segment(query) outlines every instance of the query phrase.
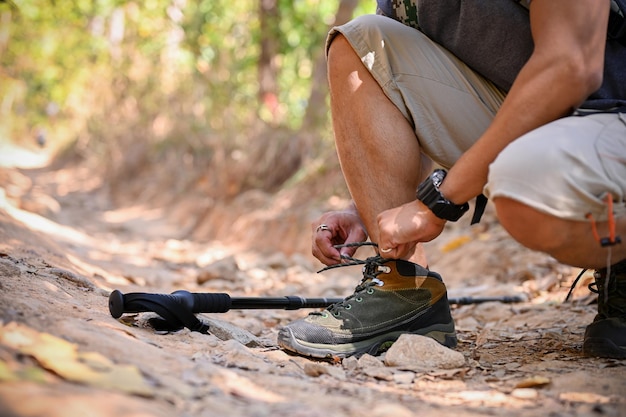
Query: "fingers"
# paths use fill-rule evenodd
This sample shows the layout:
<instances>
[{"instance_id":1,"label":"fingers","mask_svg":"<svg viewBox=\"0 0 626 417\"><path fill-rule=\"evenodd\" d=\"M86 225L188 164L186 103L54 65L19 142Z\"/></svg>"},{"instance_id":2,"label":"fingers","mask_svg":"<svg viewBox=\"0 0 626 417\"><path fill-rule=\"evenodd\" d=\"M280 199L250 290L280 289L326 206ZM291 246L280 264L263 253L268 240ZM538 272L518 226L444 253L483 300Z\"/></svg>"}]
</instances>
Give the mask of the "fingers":
<instances>
[{"instance_id":1,"label":"fingers","mask_svg":"<svg viewBox=\"0 0 626 417\"><path fill-rule=\"evenodd\" d=\"M363 228L359 227L356 227L351 229L347 237L343 243L347 245L355 243L365 242L367 239L367 234ZM340 249L341 256L342 255L348 256L352 257L355 253L358 247L354 246L353 247L347 246Z\"/></svg>"},{"instance_id":2,"label":"fingers","mask_svg":"<svg viewBox=\"0 0 626 417\"><path fill-rule=\"evenodd\" d=\"M318 225L312 224L312 254L325 265L333 265L341 262L341 257L340 253L333 245L333 240L334 234L331 227L323 223Z\"/></svg>"},{"instance_id":3,"label":"fingers","mask_svg":"<svg viewBox=\"0 0 626 417\"><path fill-rule=\"evenodd\" d=\"M332 231L329 227L329 226L323 223L321 223L316 227L315 232L316 233L323 231L330 231L332 235Z\"/></svg>"},{"instance_id":4,"label":"fingers","mask_svg":"<svg viewBox=\"0 0 626 417\"><path fill-rule=\"evenodd\" d=\"M394 259L398 257L398 246L394 244L387 242L388 243L383 243L379 241L378 245L378 251L380 255L381 256L385 258Z\"/></svg>"},{"instance_id":5,"label":"fingers","mask_svg":"<svg viewBox=\"0 0 626 417\"><path fill-rule=\"evenodd\" d=\"M408 243L406 244L400 244L391 248L386 248L379 246L379 253L383 258L392 259L406 259L412 255L415 251L416 245L415 243ZM382 250L385 249L385 251Z\"/></svg>"},{"instance_id":6,"label":"fingers","mask_svg":"<svg viewBox=\"0 0 626 417\"><path fill-rule=\"evenodd\" d=\"M312 254L323 263L327 265L333 265L342 262L342 255L352 256L358 248L354 247L343 247L338 249L333 246L367 241L367 233L358 215L350 210L345 211L336 211L327 213L321 216L319 220L311 224L312 238Z\"/></svg>"}]
</instances>

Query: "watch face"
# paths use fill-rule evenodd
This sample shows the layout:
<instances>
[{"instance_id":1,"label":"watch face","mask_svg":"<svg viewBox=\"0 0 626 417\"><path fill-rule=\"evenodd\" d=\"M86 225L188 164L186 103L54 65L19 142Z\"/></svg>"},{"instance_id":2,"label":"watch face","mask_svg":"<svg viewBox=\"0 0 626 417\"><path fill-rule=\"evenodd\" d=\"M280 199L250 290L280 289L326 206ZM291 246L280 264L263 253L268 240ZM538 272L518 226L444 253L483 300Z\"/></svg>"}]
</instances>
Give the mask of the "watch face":
<instances>
[{"instance_id":1,"label":"watch face","mask_svg":"<svg viewBox=\"0 0 626 417\"><path fill-rule=\"evenodd\" d=\"M446 171L439 169L433 172L430 177L423 182L417 189L416 197L430 209L436 216L445 220L454 221L458 220L469 208L468 203L457 205L451 202L444 197L438 189L446 175Z\"/></svg>"},{"instance_id":2,"label":"watch face","mask_svg":"<svg viewBox=\"0 0 626 417\"><path fill-rule=\"evenodd\" d=\"M446 175L446 173L444 170L438 169L439 170L435 170L432 174L432 181L434 185L438 188L441 184Z\"/></svg>"}]
</instances>

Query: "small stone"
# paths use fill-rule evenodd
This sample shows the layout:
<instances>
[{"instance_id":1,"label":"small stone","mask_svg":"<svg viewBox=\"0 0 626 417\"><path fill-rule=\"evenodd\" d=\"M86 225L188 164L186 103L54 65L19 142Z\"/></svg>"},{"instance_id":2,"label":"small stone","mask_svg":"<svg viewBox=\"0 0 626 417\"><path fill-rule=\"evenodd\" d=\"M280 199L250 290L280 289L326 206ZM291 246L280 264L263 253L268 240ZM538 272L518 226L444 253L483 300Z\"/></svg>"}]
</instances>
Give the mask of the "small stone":
<instances>
[{"instance_id":1,"label":"small stone","mask_svg":"<svg viewBox=\"0 0 626 417\"><path fill-rule=\"evenodd\" d=\"M354 371L359 367L359 363L357 358L353 356L352 356L345 358L342 360L342 364L343 368L347 371Z\"/></svg>"},{"instance_id":2,"label":"small stone","mask_svg":"<svg viewBox=\"0 0 626 417\"><path fill-rule=\"evenodd\" d=\"M412 383L415 378L415 373L411 372L404 372L398 371L393 373L393 381L398 384L403 385L408 385Z\"/></svg>"},{"instance_id":3,"label":"small stone","mask_svg":"<svg viewBox=\"0 0 626 417\"><path fill-rule=\"evenodd\" d=\"M385 357L385 364L388 366L422 370L446 369L450 369L462 367L466 365L465 358L462 354L446 347L440 344L431 338L419 335L409 334L403 334L389 349Z\"/></svg>"},{"instance_id":4,"label":"small stone","mask_svg":"<svg viewBox=\"0 0 626 417\"><path fill-rule=\"evenodd\" d=\"M322 375L327 375L329 374L328 367L320 363L306 363L304 366L303 370L306 375L312 377L318 377Z\"/></svg>"},{"instance_id":5,"label":"small stone","mask_svg":"<svg viewBox=\"0 0 626 417\"><path fill-rule=\"evenodd\" d=\"M512 391L510 395L513 397L520 399L525 399L529 400L538 398L538 393L536 389L530 388L517 388Z\"/></svg>"},{"instance_id":6,"label":"small stone","mask_svg":"<svg viewBox=\"0 0 626 417\"><path fill-rule=\"evenodd\" d=\"M375 366L369 366L371 367L366 367L362 369L362 373L370 377L380 380L389 381L393 381L393 372L390 368Z\"/></svg>"},{"instance_id":7,"label":"small stone","mask_svg":"<svg viewBox=\"0 0 626 417\"><path fill-rule=\"evenodd\" d=\"M265 361L263 357L254 354L251 350L235 340L230 340L223 343L223 345L219 347L219 352L212 355L212 361L217 364L232 368L237 368L247 370L267 372L271 367L271 365Z\"/></svg>"},{"instance_id":8,"label":"small stone","mask_svg":"<svg viewBox=\"0 0 626 417\"><path fill-rule=\"evenodd\" d=\"M198 272L196 279L197 284L201 285L211 280L222 279L232 279L239 270L236 260L233 256L229 256L213 263L205 266Z\"/></svg>"},{"instance_id":9,"label":"small stone","mask_svg":"<svg viewBox=\"0 0 626 417\"><path fill-rule=\"evenodd\" d=\"M230 340L235 340L248 347L260 347L264 344L255 336L246 330L236 326L228 322L212 318L204 318L204 320L209 326L209 332L218 338L225 341Z\"/></svg>"},{"instance_id":10,"label":"small stone","mask_svg":"<svg viewBox=\"0 0 626 417\"><path fill-rule=\"evenodd\" d=\"M310 362L305 364L303 370L306 375L313 377L318 377L322 375L327 375L335 378L341 380L345 380L345 375L344 371L340 368L326 364L320 363Z\"/></svg>"},{"instance_id":11,"label":"small stone","mask_svg":"<svg viewBox=\"0 0 626 417\"><path fill-rule=\"evenodd\" d=\"M369 354L363 354L358 360L358 364L360 368L375 367L384 367L384 363L379 359Z\"/></svg>"}]
</instances>

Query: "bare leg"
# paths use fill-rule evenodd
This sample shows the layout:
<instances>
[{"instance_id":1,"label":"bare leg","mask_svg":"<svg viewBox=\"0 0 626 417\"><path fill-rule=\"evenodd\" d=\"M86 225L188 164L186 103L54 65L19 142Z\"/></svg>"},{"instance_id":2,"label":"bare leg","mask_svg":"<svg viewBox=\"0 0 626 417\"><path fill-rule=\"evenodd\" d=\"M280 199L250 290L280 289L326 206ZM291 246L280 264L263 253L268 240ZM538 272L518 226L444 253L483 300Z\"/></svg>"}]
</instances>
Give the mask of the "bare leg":
<instances>
[{"instance_id":1,"label":"bare leg","mask_svg":"<svg viewBox=\"0 0 626 417\"><path fill-rule=\"evenodd\" d=\"M343 35L337 35L330 48L328 73L331 96L331 110L337 150L343 173L349 190L372 241L377 243L378 237L376 217L381 211L399 206L415 199L415 190L421 179L430 169L430 160L422 154L412 126L386 96L381 88L362 63ZM422 245L418 245L408 260L423 265L427 265Z\"/></svg>"},{"instance_id":2,"label":"bare leg","mask_svg":"<svg viewBox=\"0 0 626 417\"><path fill-rule=\"evenodd\" d=\"M562 262L576 267L595 269L606 267L609 254L609 249L601 247L595 239L589 222L564 220L536 210L515 200L503 197L499 197L494 199L499 220L511 235L522 244L531 249L545 252ZM616 218L616 235L621 236L623 242L612 247L610 263L614 264L626 258L626 217ZM600 237L609 236L607 222L598 222L597 226Z\"/></svg>"}]
</instances>

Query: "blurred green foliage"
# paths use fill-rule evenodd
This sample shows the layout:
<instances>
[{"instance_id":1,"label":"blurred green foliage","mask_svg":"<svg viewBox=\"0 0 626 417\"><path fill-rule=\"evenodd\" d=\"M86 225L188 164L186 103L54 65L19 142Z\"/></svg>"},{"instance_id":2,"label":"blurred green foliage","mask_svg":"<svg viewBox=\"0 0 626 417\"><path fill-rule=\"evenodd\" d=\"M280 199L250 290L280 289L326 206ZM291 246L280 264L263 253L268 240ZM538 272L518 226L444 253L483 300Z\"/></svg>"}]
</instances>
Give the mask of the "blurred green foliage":
<instances>
[{"instance_id":1,"label":"blurred green foliage","mask_svg":"<svg viewBox=\"0 0 626 417\"><path fill-rule=\"evenodd\" d=\"M30 138L38 128L47 130L52 139L105 157L139 140L155 147L184 145L202 151L216 136L221 140L232 140L227 132L237 132L240 137L248 137L247 129L269 118L258 98L257 66L260 49L259 3L253 0L145 0L140 2L115 0L15 0L0 2L0 118L3 129L0 138ZM328 25L332 23L339 0L278 0L279 26L275 28L279 47L274 59L277 64L278 110L272 121L278 127L295 130L301 124L311 87L311 78L314 59L322 52ZM363 2L357 13L374 12L374 2Z\"/></svg>"}]
</instances>

